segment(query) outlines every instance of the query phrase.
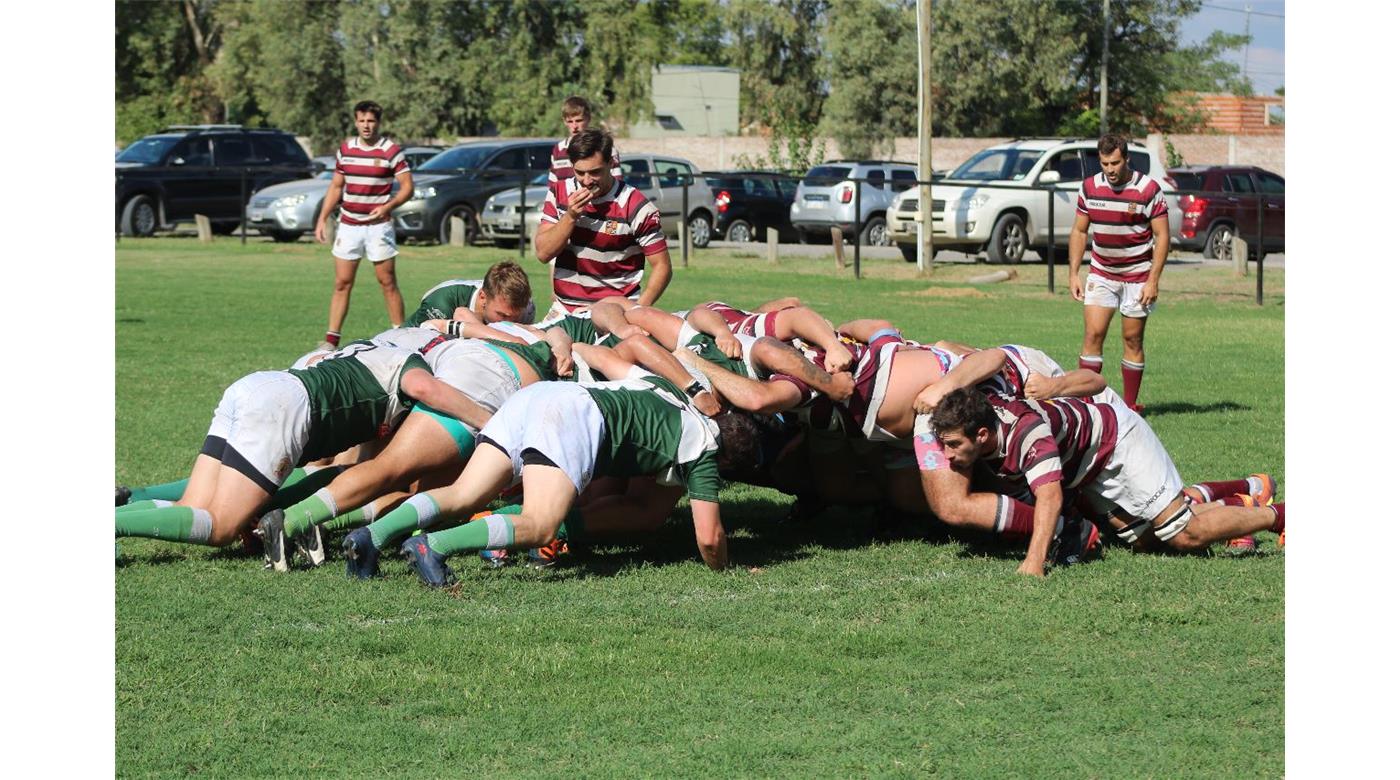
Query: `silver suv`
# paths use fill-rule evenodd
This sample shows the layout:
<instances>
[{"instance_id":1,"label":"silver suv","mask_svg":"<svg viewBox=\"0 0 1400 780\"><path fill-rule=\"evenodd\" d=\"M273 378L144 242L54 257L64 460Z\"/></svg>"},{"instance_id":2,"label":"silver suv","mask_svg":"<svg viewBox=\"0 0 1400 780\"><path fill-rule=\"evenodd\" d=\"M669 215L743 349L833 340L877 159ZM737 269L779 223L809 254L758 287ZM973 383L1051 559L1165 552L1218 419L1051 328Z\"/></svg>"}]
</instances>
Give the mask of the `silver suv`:
<instances>
[{"instance_id":1,"label":"silver suv","mask_svg":"<svg viewBox=\"0 0 1400 780\"><path fill-rule=\"evenodd\" d=\"M1025 139L992 146L978 152L932 187L932 239L935 251L946 249L972 254L985 250L990 263L1020 263L1028 249L1043 254L1049 226L1048 191L1054 191L1054 253L1058 262L1068 258L1068 237L1075 218L1077 192L1084 178L1100 172L1096 139ZM917 253L918 188L912 188L897 198L886 214L891 239L899 246L906 260L914 263ZM1128 144L1129 166L1161 182L1168 207L1169 229L1175 243L1183 219L1175 187L1155 153L1140 143Z\"/></svg>"},{"instance_id":2,"label":"silver suv","mask_svg":"<svg viewBox=\"0 0 1400 780\"><path fill-rule=\"evenodd\" d=\"M828 161L809 170L799 184L790 210L791 222L803 243L827 241L831 226L839 227L846 239L855 239L858 234L860 244L883 246L890 244L886 228L886 211L897 196L916 182L916 169L914 165L900 162L835 160ZM863 180L860 184L860 215L855 214L856 179Z\"/></svg>"}]
</instances>

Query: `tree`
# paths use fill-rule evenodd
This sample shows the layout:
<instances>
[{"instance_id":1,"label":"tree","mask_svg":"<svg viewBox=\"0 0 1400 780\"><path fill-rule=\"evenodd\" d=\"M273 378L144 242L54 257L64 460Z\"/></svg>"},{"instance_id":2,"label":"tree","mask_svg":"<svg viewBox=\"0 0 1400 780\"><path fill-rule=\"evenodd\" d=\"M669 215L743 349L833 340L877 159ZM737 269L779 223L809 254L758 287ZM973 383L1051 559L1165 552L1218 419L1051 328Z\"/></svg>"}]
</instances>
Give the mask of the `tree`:
<instances>
[{"instance_id":1,"label":"tree","mask_svg":"<svg viewBox=\"0 0 1400 780\"><path fill-rule=\"evenodd\" d=\"M828 15L823 39L830 94L824 103L821 130L835 139L844 155L859 158L870 157L877 151L892 155L894 138L918 134L917 57L890 55L916 51L917 41L913 3L903 0L834 0Z\"/></svg>"},{"instance_id":2,"label":"tree","mask_svg":"<svg viewBox=\"0 0 1400 780\"><path fill-rule=\"evenodd\" d=\"M171 123L212 122L222 120L222 105L206 72L220 44L221 28L215 15L218 4L211 0L183 0L177 3L152 3L120 0L115 7L115 94L118 143L127 143Z\"/></svg>"},{"instance_id":3,"label":"tree","mask_svg":"<svg viewBox=\"0 0 1400 780\"><path fill-rule=\"evenodd\" d=\"M740 69L740 125L789 126L799 133L811 134L819 121L826 92L823 82L820 31L828 6L824 0L733 0L725 7L723 17L729 40L729 64Z\"/></svg>"}]
</instances>

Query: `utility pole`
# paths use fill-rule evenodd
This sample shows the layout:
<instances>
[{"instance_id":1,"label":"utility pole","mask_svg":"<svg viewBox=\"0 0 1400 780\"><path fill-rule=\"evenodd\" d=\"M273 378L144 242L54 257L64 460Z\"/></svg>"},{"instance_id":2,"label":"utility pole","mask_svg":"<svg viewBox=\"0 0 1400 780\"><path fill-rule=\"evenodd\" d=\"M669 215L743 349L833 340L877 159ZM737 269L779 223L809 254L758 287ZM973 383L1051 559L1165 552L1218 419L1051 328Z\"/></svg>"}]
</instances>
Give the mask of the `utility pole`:
<instances>
[{"instance_id":1,"label":"utility pole","mask_svg":"<svg viewBox=\"0 0 1400 780\"><path fill-rule=\"evenodd\" d=\"M1249 64L1249 39L1250 21L1252 13L1252 5L1245 5L1245 21L1244 34L1246 39L1244 49L1243 74L1247 83L1249 80L1248 70ZM1253 91L1251 82L1251 93Z\"/></svg>"},{"instance_id":2,"label":"utility pole","mask_svg":"<svg viewBox=\"0 0 1400 780\"><path fill-rule=\"evenodd\" d=\"M1103 42L1100 75L1099 101L1100 115L1100 135L1108 134L1108 110L1107 106L1108 90L1108 67L1110 36L1110 0L1103 0Z\"/></svg>"},{"instance_id":3,"label":"utility pole","mask_svg":"<svg viewBox=\"0 0 1400 780\"><path fill-rule=\"evenodd\" d=\"M932 0L918 0L917 11L917 26L919 77L919 110L917 176L919 181L919 206L917 263L920 274L926 273L931 267L934 252L932 247L931 188L927 182L931 179L932 88L931 79L931 10Z\"/></svg>"}]
</instances>

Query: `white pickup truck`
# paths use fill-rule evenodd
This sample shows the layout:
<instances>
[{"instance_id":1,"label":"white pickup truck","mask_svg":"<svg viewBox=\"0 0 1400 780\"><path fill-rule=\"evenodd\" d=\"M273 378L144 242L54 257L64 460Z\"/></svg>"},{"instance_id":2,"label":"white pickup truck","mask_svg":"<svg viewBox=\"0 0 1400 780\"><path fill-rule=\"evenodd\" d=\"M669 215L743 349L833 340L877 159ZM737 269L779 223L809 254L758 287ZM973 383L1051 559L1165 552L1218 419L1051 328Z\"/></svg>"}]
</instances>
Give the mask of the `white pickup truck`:
<instances>
[{"instance_id":1,"label":"white pickup truck","mask_svg":"<svg viewBox=\"0 0 1400 780\"><path fill-rule=\"evenodd\" d=\"M1074 221L1077 192L1083 179L1100 171L1096 139L1028 139L996 145L978 152L931 188L933 250L949 249L974 254L985 250L990 263L1020 263L1029 249L1043 256L1049 225L1049 191L1053 191L1055 259L1067 260L1069 233ZM912 187L901 194L887 210L888 234L910 263L917 259L919 187ZM1175 185L1154 152L1141 144L1129 143L1129 166L1159 180L1167 194L1170 234L1176 242L1183 215L1173 192Z\"/></svg>"}]
</instances>

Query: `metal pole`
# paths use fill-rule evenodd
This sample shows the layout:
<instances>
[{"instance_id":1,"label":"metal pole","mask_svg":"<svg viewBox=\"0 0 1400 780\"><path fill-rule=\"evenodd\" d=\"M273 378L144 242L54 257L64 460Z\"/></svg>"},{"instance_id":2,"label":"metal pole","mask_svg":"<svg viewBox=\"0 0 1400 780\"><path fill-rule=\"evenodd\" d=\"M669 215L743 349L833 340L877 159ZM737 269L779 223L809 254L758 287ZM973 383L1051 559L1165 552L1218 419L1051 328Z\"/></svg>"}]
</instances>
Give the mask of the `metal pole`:
<instances>
[{"instance_id":1,"label":"metal pole","mask_svg":"<svg viewBox=\"0 0 1400 780\"><path fill-rule=\"evenodd\" d=\"M247 234L246 225L246 210L247 197L246 192L247 184L246 179L247 171L247 167L245 166L240 169L240 222L241 244L246 245Z\"/></svg>"},{"instance_id":2,"label":"metal pole","mask_svg":"<svg viewBox=\"0 0 1400 780\"><path fill-rule=\"evenodd\" d=\"M1053 294L1055 289L1054 281L1055 273L1055 257L1054 248L1055 244L1054 227L1054 207L1055 185L1051 184L1047 190L1048 198L1046 251L1047 273L1047 285L1049 292Z\"/></svg>"},{"instance_id":3,"label":"metal pole","mask_svg":"<svg viewBox=\"0 0 1400 780\"><path fill-rule=\"evenodd\" d=\"M932 266L933 256L931 226L931 188L928 182L932 179L931 156L931 134L932 130L931 99L931 0L918 0L918 15L919 109L917 176L919 183L919 230L917 252L918 269L921 274L926 273Z\"/></svg>"},{"instance_id":4,"label":"metal pole","mask_svg":"<svg viewBox=\"0 0 1400 780\"><path fill-rule=\"evenodd\" d=\"M1256 199L1256 234L1258 242L1256 280L1256 305L1263 306L1263 280L1264 246L1263 224L1262 214L1264 206L1263 194L1257 194Z\"/></svg>"},{"instance_id":5,"label":"metal pole","mask_svg":"<svg viewBox=\"0 0 1400 780\"><path fill-rule=\"evenodd\" d=\"M526 188L528 181L528 174L522 174L520 189L519 220L520 237L519 242L519 256L523 258L525 254L526 238L525 218L526 202Z\"/></svg>"},{"instance_id":6,"label":"metal pole","mask_svg":"<svg viewBox=\"0 0 1400 780\"><path fill-rule=\"evenodd\" d=\"M1100 134L1108 134L1108 110L1107 106L1108 86L1108 67L1110 36L1110 0L1103 0L1103 13L1104 19L1102 56L1100 74Z\"/></svg>"},{"instance_id":7,"label":"metal pole","mask_svg":"<svg viewBox=\"0 0 1400 780\"><path fill-rule=\"evenodd\" d=\"M860 279L862 217L861 216L861 192L864 182L860 179L854 179L855 190L854 199L854 243L853 259L855 279Z\"/></svg>"},{"instance_id":8,"label":"metal pole","mask_svg":"<svg viewBox=\"0 0 1400 780\"><path fill-rule=\"evenodd\" d=\"M689 190L691 178L687 172L682 178L682 223L683 233L680 237L682 245L682 267L688 267L690 247L690 237Z\"/></svg>"}]
</instances>

